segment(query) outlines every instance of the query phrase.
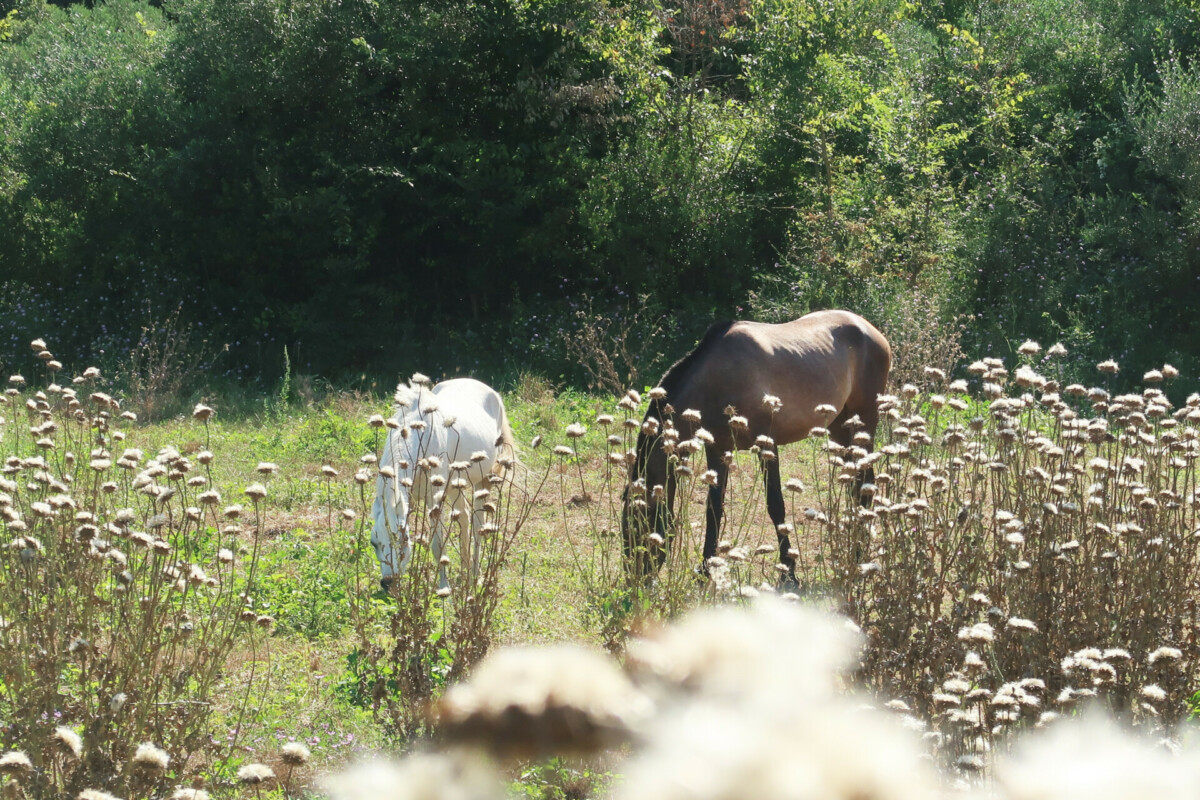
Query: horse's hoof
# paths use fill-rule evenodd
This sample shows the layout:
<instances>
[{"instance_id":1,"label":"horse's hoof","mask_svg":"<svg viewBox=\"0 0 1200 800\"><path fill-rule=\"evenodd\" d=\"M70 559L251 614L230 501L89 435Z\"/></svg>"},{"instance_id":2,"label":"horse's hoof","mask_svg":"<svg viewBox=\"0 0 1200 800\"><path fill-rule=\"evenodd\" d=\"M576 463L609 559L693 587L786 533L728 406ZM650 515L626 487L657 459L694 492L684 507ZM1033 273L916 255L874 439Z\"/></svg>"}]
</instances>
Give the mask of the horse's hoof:
<instances>
[{"instance_id":1,"label":"horse's hoof","mask_svg":"<svg viewBox=\"0 0 1200 800\"><path fill-rule=\"evenodd\" d=\"M778 583L777 590L780 594L798 594L800 588L798 580L794 574L786 574L781 575Z\"/></svg>"}]
</instances>

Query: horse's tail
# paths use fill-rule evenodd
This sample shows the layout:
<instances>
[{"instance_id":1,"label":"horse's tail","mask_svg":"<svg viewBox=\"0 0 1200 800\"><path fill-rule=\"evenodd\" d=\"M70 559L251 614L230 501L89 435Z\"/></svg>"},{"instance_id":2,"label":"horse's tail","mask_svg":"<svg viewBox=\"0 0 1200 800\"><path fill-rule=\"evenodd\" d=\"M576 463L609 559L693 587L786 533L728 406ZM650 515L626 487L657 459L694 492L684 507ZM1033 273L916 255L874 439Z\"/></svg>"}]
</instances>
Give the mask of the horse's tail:
<instances>
[{"instance_id":1,"label":"horse's tail","mask_svg":"<svg viewBox=\"0 0 1200 800\"><path fill-rule=\"evenodd\" d=\"M497 454L493 467L493 473L502 477L506 475L508 468L501 461L515 465L517 458L517 451L515 439L507 415L503 400L497 395L500 405L500 432L496 442Z\"/></svg>"}]
</instances>

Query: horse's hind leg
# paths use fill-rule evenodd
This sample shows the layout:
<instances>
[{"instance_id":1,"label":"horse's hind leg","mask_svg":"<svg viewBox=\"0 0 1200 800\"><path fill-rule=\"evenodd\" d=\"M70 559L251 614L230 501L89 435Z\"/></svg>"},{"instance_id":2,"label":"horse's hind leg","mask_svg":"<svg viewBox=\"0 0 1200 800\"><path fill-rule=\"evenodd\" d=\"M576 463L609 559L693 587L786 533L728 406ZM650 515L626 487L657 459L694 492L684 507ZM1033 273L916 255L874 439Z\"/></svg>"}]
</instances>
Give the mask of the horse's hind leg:
<instances>
[{"instance_id":1,"label":"horse's hind leg","mask_svg":"<svg viewBox=\"0 0 1200 800\"><path fill-rule=\"evenodd\" d=\"M440 515L433 525L433 530L431 539L433 560L437 563L439 582L439 589L447 589L449 585L447 576L446 565L441 561L445 548L446 526Z\"/></svg>"},{"instance_id":2,"label":"horse's hind leg","mask_svg":"<svg viewBox=\"0 0 1200 800\"><path fill-rule=\"evenodd\" d=\"M791 544L785 524L786 520L786 510L782 492L779 466L777 457L764 461L763 468L768 514L777 532L779 552L779 563L786 568L781 579L781 587L790 591L799 587L795 571L795 558L790 554Z\"/></svg>"},{"instance_id":3,"label":"horse's hind leg","mask_svg":"<svg viewBox=\"0 0 1200 800\"><path fill-rule=\"evenodd\" d=\"M706 448L707 467L717 474L716 483L709 487L706 508L706 525L704 545L702 553L706 571L708 559L716 555L720 526L723 515L723 502L726 482L728 475L728 468L721 453L717 452L716 448Z\"/></svg>"}]
</instances>

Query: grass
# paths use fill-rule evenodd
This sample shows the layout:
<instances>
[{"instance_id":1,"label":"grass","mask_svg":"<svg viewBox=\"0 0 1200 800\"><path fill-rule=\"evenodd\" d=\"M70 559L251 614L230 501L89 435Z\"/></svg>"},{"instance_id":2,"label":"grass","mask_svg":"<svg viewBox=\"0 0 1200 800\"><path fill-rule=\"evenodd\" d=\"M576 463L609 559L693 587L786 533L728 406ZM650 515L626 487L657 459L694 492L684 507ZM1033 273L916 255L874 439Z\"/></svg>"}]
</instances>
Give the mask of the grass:
<instances>
[{"instance_id":1,"label":"grass","mask_svg":"<svg viewBox=\"0 0 1200 800\"><path fill-rule=\"evenodd\" d=\"M372 722L368 707L349 688L348 663L355 646L345 580L335 565L351 544L347 528L330 524L330 509L362 507L346 486L321 479L321 466L331 465L344 476L354 472L362 456L376 450L376 436L365 424L369 415L387 410L387 398L332 394L319 403L225 420L218 399L211 402L218 412L206 430L188 417L139 426L133 434L148 453L173 443L190 457L206 449L218 454L212 465L214 485L241 486L254 481L256 464L267 460L282 466L268 484L257 599L276 621L269 651L233 651L228 682L248 679L252 665L266 671L265 692L242 720L244 744L269 761L271 748L292 739L311 745L313 775L367 752L392 749L398 744ZM603 642L599 624L605 610L590 606L580 573L593 567L589 529L598 515L614 518L612 494L602 499L611 507L598 510L598 500L581 501L582 487L603 485L606 471L603 442L588 436L578 458L556 468L511 555L504 577L497 641L508 645L574 640ZM508 399L511 422L525 460L536 455L529 444L535 436L555 437L569 421L592 423L597 411L612 403L579 392L552 393L545 385L528 383ZM775 542L755 474L743 469L733 491L759 499L737 510L744 518L736 527L752 531L749 546ZM784 452L785 475L812 475L815 447L803 444ZM691 560L699 563L700 530L684 546ZM236 706L219 715L219 727L232 728L238 719ZM755 576L759 582L774 580L768 565ZM250 548L250 533L245 533L241 546ZM365 512L355 524L369 526ZM704 499L697 493L692 502L699 508Z\"/></svg>"},{"instance_id":2,"label":"grass","mask_svg":"<svg viewBox=\"0 0 1200 800\"><path fill-rule=\"evenodd\" d=\"M856 468L852 455L815 439L780 452L783 481L798 477L806 489L786 494L803 594L858 619L869 643L860 680L884 697L901 697L936 729L943 759L975 758L979 742L1031 724L1057 693L1094 689L1116 708L1154 725L1179 719L1176 701L1192 694L1191 672L1179 673L1174 656L1146 659L1157 646L1184 645L1195 626L1185 597L1196 570L1186 534L1196 528L1194 459L1200 439L1187 405L1171 419L1154 395L1066 403L1044 385L1041 401L988 401L913 387L892 399L878 439L877 494L869 509L851 501L846 487ZM371 647L400 647L403 600L384 597L377 584L378 566L367 544L374 479L360 486L351 478L383 443L367 418L388 411L388 398L329 392L308 403L274 401L253 412L222 413L203 425L188 417L127 426L127 441L151 453L171 445L196 462L205 450L216 454L204 474L226 494L218 508L241 500L245 525L227 541L243 559L257 553L255 577L249 587L256 613L274 618L271 634L233 642L213 696L207 785L223 792L244 763L263 761L284 775L277 748L292 740L310 745L314 758L274 791L291 795L311 789L314 777L365 754L409 748L411 731L389 708L386 695L403 682L403 652L372 653ZM656 583L640 599L625 589L618 564L620 507L626 471L611 460L631 444L620 412L607 430L596 416L614 413L614 401L573 391L556 392L544 381L525 375L505 397L520 456L508 494L527 516L498 575L493 645L581 641L618 650L629 634L651 628L696 605L749 596L776 583L774 535L754 453L740 453L730 474L719 580L698 580L705 494L700 481L684 479L677 548ZM420 665L436 694L457 668L453 640L470 597L432 601ZM521 766L512 776L526 797L583 797L607 780L592 767L552 762ZM944 686L967 686L987 697L1014 698L1016 677L1044 679L1048 696L1017 711L970 705ZM1134 654L1116 667L1086 652L1127 645ZM268 492L254 516L240 489L261 479ZM1138 703L1148 685L1171 696L1171 703ZM201 550L216 548L216 521L194 543ZM1168 592L1180 609L1146 603L1159 592ZM564 430L573 422L589 429L580 439L567 439ZM1007 379L994 364L983 376L990 383ZM261 461L281 467L268 477L255 471ZM1093 580L1103 569L1115 576L1104 584Z\"/></svg>"}]
</instances>

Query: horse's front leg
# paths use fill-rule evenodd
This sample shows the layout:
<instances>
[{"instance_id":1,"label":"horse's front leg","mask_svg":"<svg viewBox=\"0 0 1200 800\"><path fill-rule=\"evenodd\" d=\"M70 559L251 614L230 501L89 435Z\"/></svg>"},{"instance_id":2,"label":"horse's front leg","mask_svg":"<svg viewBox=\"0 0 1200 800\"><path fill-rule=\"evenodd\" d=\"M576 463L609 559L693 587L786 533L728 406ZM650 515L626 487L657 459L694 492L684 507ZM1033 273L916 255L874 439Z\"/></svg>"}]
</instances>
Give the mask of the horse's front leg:
<instances>
[{"instance_id":1,"label":"horse's front leg","mask_svg":"<svg viewBox=\"0 0 1200 800\"><path fill-rule=\"evenodd\" d=\"M781 581L781 588L790 590L798 588L798 581L795 574L795 559L790 553L791 547L786 526L786 509L782 493L778 457L763 460L763 470L766 493L768 514L777 532L779 552L779 563L786 568Z\"/></svg>"},{"instance_id":2,"label":"horse's front leg","mask_svg":"<svg viewBox=\"0 0 1200 800\"><path fill-rule=\"evenodd\" d=\"M726 480L728 475L728 468L721 453L717 452L716 448L706 448L707 467L717 475L716 482L709 487L706 508L706 526L703 550L704 568L707 573L707 560L716 555L720 528L723 515L723 506Z\"/></svg>"},{"instance_id":3,"label":"horse's front leg","mask_svg":"<svg viewBox=\"0 0 1200 800\"><path fill-rule=\"evenodd\" d=\"M438 590L449 590L449 584L446 567L446 563L443 557L445 550L446 524L439 514L433 524L432 539L432 554L438 569Z\"/></svg>"},{"instance_id":4,"label":"horse's front leg","mask_svg":"<svg viewBox=\"0 0 1200 800\"><path fill-rule=\"evenodd\" d=\"M478 497L472 499L472 511L466 533L471 558L470 565L470 579L473 587L476 583L481 566L481 557L483 545L480 532L482 528L486 515L484 508L486 497ZM499 532L493 532L493 536Z\"/></svg>"}]
</instances>

